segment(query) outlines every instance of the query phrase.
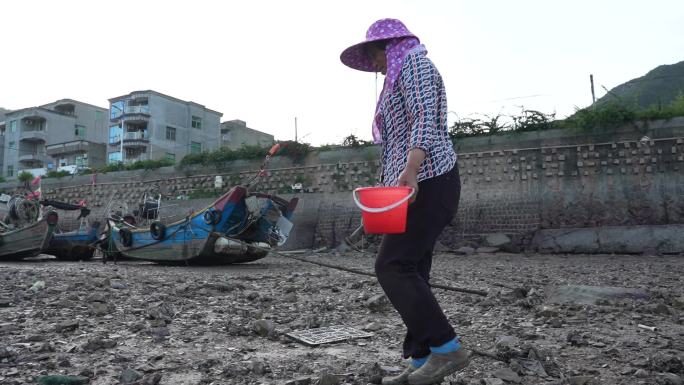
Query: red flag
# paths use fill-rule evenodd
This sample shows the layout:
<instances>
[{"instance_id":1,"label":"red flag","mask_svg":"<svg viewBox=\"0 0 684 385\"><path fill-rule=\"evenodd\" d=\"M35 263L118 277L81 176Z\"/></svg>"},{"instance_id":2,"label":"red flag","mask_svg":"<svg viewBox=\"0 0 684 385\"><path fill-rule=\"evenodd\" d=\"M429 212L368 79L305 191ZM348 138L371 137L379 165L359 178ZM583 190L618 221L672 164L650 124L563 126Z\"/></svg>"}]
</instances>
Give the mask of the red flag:
<instances>
[{"instance_id":1,"label":"red flag","mask_svg":"<svg viewBox=\"0 0 684 385\"><path fill-rule=\"evenodd\" d=\"M36 185L38 185L41 181L41 176L39 175L35 177L31 183L31 184L35 186Z\"/></svg>"},{"instance_id":2,"label":"red flag","mask_svg":"<svg viewBox=\"0 0 684 385\"><path fill-rule=\"evenodd\" d=\"M83 199L79 201L78 205L82 207L85 207L86 205L86 200Z\"/></svg>"}]
</instances>

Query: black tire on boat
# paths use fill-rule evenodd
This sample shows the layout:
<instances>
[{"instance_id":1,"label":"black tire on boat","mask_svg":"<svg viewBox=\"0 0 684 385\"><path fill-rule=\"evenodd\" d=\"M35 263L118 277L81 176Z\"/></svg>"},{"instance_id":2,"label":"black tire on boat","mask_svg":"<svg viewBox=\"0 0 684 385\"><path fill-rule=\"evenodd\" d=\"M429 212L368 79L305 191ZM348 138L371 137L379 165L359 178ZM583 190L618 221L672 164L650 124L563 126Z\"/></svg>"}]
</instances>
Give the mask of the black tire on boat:
<instances>
[{"instance_id":1,"label":"black tire on boat","mask_svg":"<svg viewBox=\"0 0 684 385\"><path fill-rule=\"evenodd\" d=\"M204 212L203 217L204 222L208 225L214 225L218 223L221 219L221 213L213 209L209 209Z\"/></svg>"},{"instance_id":2,"label":"black tire on boat","mask_svg":"<svg viewBox=\"0 0 684 385\"><path fill-rule=\"evenodd\" d=\"M127 228L123 228L119 230L119 235L121 239L122 244L126 247L131 247L133 242L132 236L132 232Z\"/></svg>"},{"instance_id":3,"label":"black tire on boat","mask_svg":"<svg viewBox=\"0 0 684 385\"><path fill-rule=\"evenodd\" d=\"M150 232L153 239L158 240L162 240L165 238L166 232L166 226L162 223L159 221L155 221L150 224Z\"/></svg>"},{"instance_id":4,"label":"black tire on boat","mask_svg":"<svg viewBox=\"0 0 684 385\"><path fill-rule=\"evenodd\" d=\"M131 225L136 225L136 219L134 215L130 214L127 214L123 216L123 221Z\"/></svg>"}]
</instances>

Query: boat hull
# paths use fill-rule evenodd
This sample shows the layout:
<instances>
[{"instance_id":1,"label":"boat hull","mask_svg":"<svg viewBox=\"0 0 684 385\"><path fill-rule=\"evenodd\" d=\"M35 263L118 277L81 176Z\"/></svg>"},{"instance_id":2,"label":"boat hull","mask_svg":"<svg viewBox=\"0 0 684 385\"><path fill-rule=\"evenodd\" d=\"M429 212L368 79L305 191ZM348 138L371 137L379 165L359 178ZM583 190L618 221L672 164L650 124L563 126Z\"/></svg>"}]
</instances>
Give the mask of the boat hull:
<instances>
[{"instance_id":1,"label":"boat hull","mask_svg":"<svg viewBox=\"0 0 684 385\"><path fill-rule=\"evenodd\" d=\"M0 234L0 259L12 260L13 259L19 259L31 257L39 254L50 237L53 226L49 226L46 219L44 218L28 226L15 230Z\"/></svg>"}]
</instances>

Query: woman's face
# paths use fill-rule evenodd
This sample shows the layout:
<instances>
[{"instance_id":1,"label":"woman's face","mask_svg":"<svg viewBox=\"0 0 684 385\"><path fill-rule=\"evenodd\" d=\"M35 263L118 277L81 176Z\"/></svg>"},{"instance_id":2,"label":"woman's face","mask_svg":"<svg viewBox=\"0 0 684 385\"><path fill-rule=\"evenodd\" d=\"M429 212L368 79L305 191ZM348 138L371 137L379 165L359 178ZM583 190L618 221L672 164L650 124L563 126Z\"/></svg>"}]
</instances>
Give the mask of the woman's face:
<instances>
[{"instance_id":1,"label":"woman's face","mask_svg":"<svg viewBox=\"0 0 684 385\"><path fill-rule=\"evenodd\" d=\"M375 67L376 71L380 72L384 75L386 75L387 69L387 64L386 53L384 49L380 49L371 45L368 47L367 51L372 63Z\"/></svg>"}]
</instances>

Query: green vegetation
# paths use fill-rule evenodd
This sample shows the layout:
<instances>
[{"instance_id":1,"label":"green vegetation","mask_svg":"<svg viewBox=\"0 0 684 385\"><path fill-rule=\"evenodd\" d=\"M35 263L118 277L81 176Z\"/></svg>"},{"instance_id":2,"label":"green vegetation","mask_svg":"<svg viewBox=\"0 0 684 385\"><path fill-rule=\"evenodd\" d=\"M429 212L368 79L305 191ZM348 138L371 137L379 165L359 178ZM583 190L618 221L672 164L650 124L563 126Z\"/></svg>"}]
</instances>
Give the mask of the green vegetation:
<instances>
[{"instance_id":1,"label":"green vegetation","mask_svg":"<svg viewBox=\"0 0 684 385\"><path fill-rule=\"evenodd\" d=\"M129 164L124 165L120 162L115 163L111 163L103 167L96 170L96 172L103 173L119 171L130 170L137 170L141 169L148 170L152 170L160 168L174 165L174 161L166 159L162 159L158 160L147 160L139 161ZM85 172L82 174L88 174L93 172Z\"/></svg>"},{"instance_id":2,"label":"green vegetation","mask_svg":"<svg viewBox=\"0 0 684 385\"><path fill-rule=\"evenodd\" d=\"M54 170L50 170L45 174L44 178L57 178L59 179L63 177L71 175L71 173L65 170L60 171Z\"/></svg>"},{"instance_id":3,"label":"green vegetation","mask_svg":"<svg viewBox=\"0 0 684 385\"><path fill-rule=\"evenodd\" d=\"M647 110L655 108L657 110L669 105L679 98L684 90L684 61L670 65L661 65L650 71L644 76L626 82L612 89L595 103L597 107L618 103L631 109L640 110Z\"/></svg>"}]
</instances>

